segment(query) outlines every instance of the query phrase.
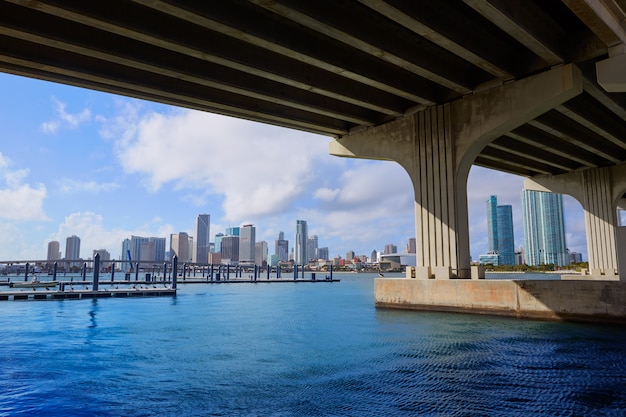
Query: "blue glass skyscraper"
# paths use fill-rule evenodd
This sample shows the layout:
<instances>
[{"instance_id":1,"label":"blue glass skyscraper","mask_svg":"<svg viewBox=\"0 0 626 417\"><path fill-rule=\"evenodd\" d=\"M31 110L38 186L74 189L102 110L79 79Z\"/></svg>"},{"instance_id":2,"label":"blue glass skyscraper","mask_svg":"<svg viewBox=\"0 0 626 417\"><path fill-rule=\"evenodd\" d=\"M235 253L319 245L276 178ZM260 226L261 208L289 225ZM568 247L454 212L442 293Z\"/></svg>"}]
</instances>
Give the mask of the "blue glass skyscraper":
<instances>
[{"instance_id":1,"label":"blue glass skyscraper","mask_svg":"<svg viewBox=\"0 0 626 417\"><path fill-rule=\"evenodd\" d=\"M525 260L528 265L534 266L544 264L552 264L560 266L569 265L569 260L566 247L562 195L545 192L523 190L521 195L524 233Z\"/></svg>"},{"instance_id":2,"label":"blue glass skyscraper","mask_svg":"<svg viewBox=\"0 0 626 417\"><path fill-rule=\"evenodd\" d=\"M497 206L497 196L491 195L486 202L488 231L489 251L488 258L490 263L495 264L494 259L497 259L497 265L515 265L514 236L512 214L512 205L507 205Z\"/></svg>"}]
</instances>

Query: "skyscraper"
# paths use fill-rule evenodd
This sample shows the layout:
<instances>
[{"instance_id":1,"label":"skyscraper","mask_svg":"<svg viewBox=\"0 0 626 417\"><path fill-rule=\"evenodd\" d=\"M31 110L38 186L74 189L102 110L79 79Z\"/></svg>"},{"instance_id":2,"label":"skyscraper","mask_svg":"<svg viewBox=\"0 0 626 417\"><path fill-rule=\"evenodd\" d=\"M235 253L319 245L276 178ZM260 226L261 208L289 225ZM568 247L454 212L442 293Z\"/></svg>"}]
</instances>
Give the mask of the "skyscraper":
<instances>
[{"instance_id":1,"label":"skyscraper","mask_svg":"<svg viewBox=\"0 0 626 417\"><path fill-rule=\"evenodd\" d=\"M316 260L319 258L318 253L318 236L316 235L312 235L312 236L308 238L307 245L307 254L308 260Z\"/></svg>"},{"instance_id":2,"label":"skyscraper","mask_svg":"<svg viewBox=\"0 0 626 417\"><path fill-rule=\"evenodd\" d=\"M384 254L390 254L397 253L397 246L392 244L386 244L384 248Z\"/></svg>"},{"instance_id":3,"label":"skyscraper","mask_svg":"<svg viewBox=\"0 0 626 417\"><path fill-rule=\"evenodd\" d=\"M60 244L58 241L52 241L48 243L47 257L47 261L55 261L61 259Z\"/></svg>"},{"instance_id":4,"label":"skyscraper","mask_svg":"<svg viewBox=\"0 0 626 417\"><path fill-rule=\"evenodd\" d=\"M254 264L255 260L256 229L252 224L243 225L240 229L239 242L239 263L245 263Z\"/></svg>"},{"instance_id":5,"label":"skyscraper","mask_svg":"<svg viewBox=\"0 0 626 417\"><path fill-rule=\"evenodd\" d=\"M239 260L239 236L223 236L221 244L221 262L224 264L237 264Z\"/></svg>"},{"instance_id":6,"label":"skyscraper","mask_svg":"<svg viewBox=\"0 0 626 417\"><path fill-rule=\"evenodd\" d=\"M514 232L512 216L512 205L502 205L497 207L497 217L498 239L498 251L499 259L498 261L499 265L515 265L515 253Z\"/></svg>"},{"instance_id":7,"label":"skyscraper","mask_svg":"<svg viewBox=\"0 0 626 417\"><path fill-rule=\"evenodd\" d=\"M268 257L268 246L266 241L262 241L260 242L256 242L255 247L255 265L263 266L267 265Z\"/></svg>"},{"instance_id":8,"label":"skyscraper","mask_svg":"<svg viewBox=\"0 0 626 417\"><path fill-rule=\"evenodd\" d=\"M497 198L495 195L491 195L486 202L487 214L488 237L489 247L489 252L497 252L499 247L498 238L497 208Z\"/></svg>"},{"instance_id":9,"label":"skyscraper","mask_svg":"<svg viewBox=\"0 0 626 417\"><path fill-rule=\"evenodd\" d=\"M80 259L80 238L74 235L66 238L65 259L68 260L76 260ZM72 262L69 266L78 266L80 262Z\"/></svg>"},{"instance_id":10,"label":"skyscraper","mask_svg":"<svg viewBox=\"0 0 626 417\"><path fill-rule=\"evenodd\" d=\"M514 233L512 215L512 205L497 205L497 196L491 195L486 202L489 249L488 254L480 256L480 263L489 263L495 265L515 265Z\"/></svg>"},{"instance_id":11,"label":"skyscraper","mask_svg":"<svg viewBox=\"0 0 626 417\"><path fill-rule=\"evenodd\" d=\"M170 257L172 258L177 255L179 263L186 262L190 261L189 250L189 238L188 234L184 232L172 234L170 236Z\"/></svg>"},{"instance_id":12,"label":"skyscraper","mask_svg":"<svg viewBox=\"0 0 626 417\"><path fill-rule=\"evenodd\" d=\"M551 193L527 190L523 190L521 195L524 233L525 253L525 260L528 265L534 266L544 264L552 264L560 266L568 265L569 261L565 239L565 231L563 213L562 195Z\"/></svg>"},{"instance_id":13,"label":"skyscraper","mask_svg":"<svg viewBox=\"0 0 626 417\"><path fill-rule=\"evenodd\" d=\"M195 227L195 243L194 248L193 261L197 263L204 264L208 262L208 258L210 237L210 214L201 214L197 216Z\"/></svg>"},{"instance_id":14,"label":"skyscraper","mask_svg":"<svg viewBox=\"0 0 626 417\"><path fill-rule=\"evenodd\" d=\"M296 265L306 265L308 262L307 250L308 236L308 231L307 222L303 220L297 220L296 226L296 230L294 246L294 261Z\"/></svg>"},{"instance_id":15,"label":"skyscraper","mask_svg":"<svg viewBox=\"0 0 626 417\"><path fill-rule=\"evenodd\" d=\"M416 253L416 238L409 238L407 242L406 251L406 253Z\"/></svg>"},{"instance_id":16,"label":"skyscraper","mask_svg":"<svg viewBox=\"0 0 626 417\"><path fill-rule=\"evenodd\" d=\"M281 231L278 238L275 243L275 253L277 257L277 262L284 262L288 261L289 253L289 248L288 241L284 239L284 233Z\"/></svg>"}]
</instances>

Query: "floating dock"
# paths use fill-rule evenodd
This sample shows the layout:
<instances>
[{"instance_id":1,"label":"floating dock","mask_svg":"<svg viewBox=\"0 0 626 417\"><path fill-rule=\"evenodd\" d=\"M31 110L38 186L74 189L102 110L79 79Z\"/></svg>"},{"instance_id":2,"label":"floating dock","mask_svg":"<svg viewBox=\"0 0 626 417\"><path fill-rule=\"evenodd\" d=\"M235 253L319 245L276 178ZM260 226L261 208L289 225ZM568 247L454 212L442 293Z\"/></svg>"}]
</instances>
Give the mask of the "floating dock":
<instances>
[{"instance_id":1,"label":"floating dock","mask_svg":"<svg viewBox=\"0 0 626 417\"><path fill-rule=\"evenodd\" d=\"M143 297L166 296L176 296L176 289L168 288L124 288L122 289L100 289L96 291L83 289L79 290L68 290L64 291L54 290L22 291L4 291L0 292L0 301L37 300L85 299L119 297Z\"/></svg>"}]
</instances>

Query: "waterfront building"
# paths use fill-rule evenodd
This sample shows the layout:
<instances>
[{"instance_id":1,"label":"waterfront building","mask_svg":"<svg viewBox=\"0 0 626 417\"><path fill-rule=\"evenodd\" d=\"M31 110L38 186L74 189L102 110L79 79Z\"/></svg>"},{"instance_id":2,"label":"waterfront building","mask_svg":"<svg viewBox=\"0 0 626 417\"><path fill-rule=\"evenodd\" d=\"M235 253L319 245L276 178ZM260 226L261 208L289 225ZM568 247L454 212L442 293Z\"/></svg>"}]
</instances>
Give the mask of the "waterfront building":
<instances>
[{"instance_id":1,"label":"waterfront building","mask_svg":"<svg viewBox=\"0 0 626 417\"><path fill-rule=\"evenodd\" d=\"M545 264L553 264L559 266L569 265L569 258L566 247L562 195L553 193L525 190L521 191L525 252L525 259L527 264L533 266Z\"/></svg>"},{"instance_id":2,"label":"waterfront building","mask_svg":"<svg viewBox=\"0 0 626 417\"><path fill-rule=\"evenodd\" d=\"M354 260L355 256L355 252L353 251L347 251L346 254L345 259L350 262Z\"/></svg>"},{"instance_id":3,"label":"waterfront building","mask_svg":"<svg viewBox=\"0 0 626 417\"><path fill-rule=\"evenodd\" d=\"M80 238L75 235L66 238L65 257L66 260L71 260L75 262L68 263L70 267L74 266L78 266L81 264L76 260L80 260Z\"/></svg>"},{"instance_id":4,"label":"waterfront building","mask_svg":"<svg viewBox=\"0 0 626 417\"><path fill-rule=\"evenodd\" d=\"M277 257L277 262L285 262L289 260L289 241L284 239L284 232L280 231L279 234L278 240L275 241L275 253Z\"/></svg>"},{"instance_id":5,"label":"waterfront building","mask_svg":"<svg viewBox=\"0 0 626 417\"><path fill-rule=\"evenodd\" d=\"M131 235L128 247L126 249L123 243L122 252L122 260L132 260L134 262L141 261L162 262L165 260L166 238L152 237L144 237ZM130 251L130 259L128 256L128 251Z\"/></svg>"},{"instance_id":6,"label":"waterfront building","mask_svg":"<svg viewBox=\"0 0 626 417\"><path fill-rule=\"evenodd\" d=\"M327 247L321 247L323 248L318 248L318 259L321 259L327 261L329 260L329 248Z\"/></svg>"},{"instance_id":7,"label":"waterfront building","mask_svg":"<svg viewBox=\"0 0 626 417\"><path fill-rule=\"evenodd\" d=\"M383 254L392 254L397 253L397 246L392 244L386 244L384 248L384 250Z\"/></svg>"},{"instance_id":8,"label":"waterfront building","mask_svg":"<svg viewBox=\"0 0 626 417\"><path fill-rule=\"evenodd\" d=\"M177 255L179 263L188 262L190 261L189 244L189 235L185 232L179 232L181 233L170 234L170 254L171 258Z\"/></svg>"},{"instance_id":9,"label":"waterfront building","mask_svg":"<svg viewBox=\"0 0 626 417\"><path fill-rule=\"evenodd\" d=\"M317 235L313 235L307 239L307 256L309 261L318 259L318 237Z\"/></svg>"},{"instance_id":10,"label":"waterfront building","mask_svg":"<svg viewBox=\"0 0 626 417\"><path fill-rule=\"evenodd\" d=\"M577 252L568 252L570 265L571 264L574 263L578 263L583 262L582 259L582 254Z\"/></svg>"},{"instance_id":11,"label":"waterfront building","mask_svg":"<svg viewBox=\"0 0 626 417\"><path fill-rule=\"evenodd\" d=\"M51 241L48 243L47 256L47 261L49 261L53 262L58 260L62 257L60 249L60 243L57 241Z\"/></svg>"},{"instance_id":12,"label":"waterfront building","mask_svg":"<svg viewBox=\"0 0 626 417\"><path fill-rule=\"evenodd\" d=\"M254 264L255 260L256 229L252 224L243 225L240 229L239 242L239 263L248 264Z\"/></svg>"},{"instance_id":13,"label":"waterfront building","mask_svg":"<svg viewBox=\"0 0 626 417\"><path fill-rule=\"evenodd\" d=\"M514 233L512 213L512 205L498 205L497 210L498 238L498 243L499 265L515 265L515 252Z\"/></svg>"},{"instance_id":14,"label":"waterfront building","mask_svg":"<svg viewBox=\"0 0 626 417\"><path fill-rule=\"evenodd\" d=\"M195 228L195 244L192 258L194 262L204 264L208 262L208 258L210 239L210 214L199 214L196 219Z\"/></svg>"},{"instance_id":15,"label":"waterfront building","mask_svg":"<svg viewBox=\"0 0 626 417\"><path fill-rule=\"evenodd\" d=\"M107 267L111 264L110 259L111 261L111 256L109 251L105 249L99 249L97 250L93 250L93 259L95 260L96 254L100 255L100 268L105 271Z\"/></svg>"},{"instance_id":16,"label":"waterfront building","mask_svg":"<svg viewBox=\"0 0 626 417\"><path fill-rule=\"evenodd\" d=\"M255 242L255 259L254 261L255 265L266 266L268 262L268 246L266 241Z\"/></svg>"},{"instance_id":17,"label":"waterfront building","mask_svg":"<svg viewBox=\"0 0 626 417\"><path fill-rule=\"evenodd\" d=\"M491 195L486 202L488 234L489 249L488 253L479 257L479 263L483 264L504 265L516 265L514 241L514 232L512 214L512 205L497 205L497 196Z\"/></svg>"},{"instance_id":18,"label":"waterfront building","mask_svg":"<svg viewBox=\"0 0 626 417\"><path fill-rule=\"evenodd\" d=\"M307 250L308 238L308 228L306 220L297 220L296 225L296 230L294 248L294 261L296 265L306 265L308 262Z\"/></svg>"},{"instance_id":19,"label":"waterfront building","mask_svg":"<svg viewBox=\"0 0 626 417\"><path fill-rule=\"evenodd\" d=\"M221 263L226 264L233 265L238 264L239 260L239 236L222 236L221 253Z\"/></svg>"},{"instance_id":20,"label":"waterfront building","mask_svg":"<svg viewBox=\"0 0 626 417\"><path fill-rule=\"evenodd\" d=\"M370 260L372 263L376 263L378 260L378 255L377 257L378 252L374 249L371 254Z\"/></svg>"},{"instance_id":21,"label":"waterfront building","mask_svg":"<svg viewBox=\"0 0 626 417\"><path fill-rule=\"evenodd\" d=\"M406 251L406 253L416 253L416 238L409 238L407 242Z\"/></svg>"},{"instance_id":22,"label":"waterfront building","mask_svg":"<svg viewBox=\"0 0 626 417\"><path fill-rule=\"evenodd\" d=\"M208 263L212 265L216 265L221 264L221 253L211 252L208 255Z\"/></svg>"},{"instance_id":23,"label":"waterfront building","mask_svg":"<svg viewBox=\"0 0 626 417\"><path fill-rule=\"evenodd\" d=\"M131 268L132 267L129 261L129 254L131 250L131 239L128 239L128 238L123 240L122 244L121 259L122 263L121 268L123 271L128 272Z\"/></svg>"}]
</instances>

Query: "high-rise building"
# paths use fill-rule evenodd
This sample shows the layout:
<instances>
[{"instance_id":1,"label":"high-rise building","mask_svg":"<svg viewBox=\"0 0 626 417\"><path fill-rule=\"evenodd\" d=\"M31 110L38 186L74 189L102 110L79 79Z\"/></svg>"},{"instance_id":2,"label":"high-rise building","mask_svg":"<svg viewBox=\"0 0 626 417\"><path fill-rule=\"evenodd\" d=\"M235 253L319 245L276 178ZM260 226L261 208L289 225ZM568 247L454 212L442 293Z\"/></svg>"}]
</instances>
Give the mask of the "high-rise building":
<instances>
[{"instance_id":1,"label":"high-rise building","mask_svg":"<svg viewBox=\"0 0 626 417\"><path fill-rule=\"evenodd\" d=\"M522 190L521 198L522 202L523 225L524 229L525 260L528 265L535 266L543 264L552 264L560 266L568 265L569 261L565 239L565 232L563 210L562 195L552 193L526 190Z\"/></svg>"},{"instance_id":2,"label":"high-rise building","mask_svg":"<svg viewBox=\"0 0 626 417\"><path fill-rule=\"evenodd\" d=\"M328 261L329 259L329 248L327 247L320 247L322 248L318 248L318 259L320 259Z\"/></svg>"},{"instance_id":3,"label":"high-rise building","mask_svg":"<svg viewBox=\"0 0 626 417\"><path fill-rule=\"evenodd\" d=\"M378 254L376 250L374 249L371 254L371 255L370 259L372 263L374 263L378 261Z\"/></svg>"},{"instance_id":4,"label":"high-rise building","mask_svg":"<svg viewBox=\"0 0 626 417\"><path fill-rule=\"evenodd\" d=\"M268 259L268 246L266 241L255 242L255 265L263 266L267 265Z\"/></svg>"},{"instance_id":5,"label":"high-rise building","mask_svg":"<svg viewBox=\"0 0 626 417\"><path fill-rule=\"evenodd\" d=\"M275 253L277 257L277 262L284 262L288 261L289 257L289 242L284 239L284 233L281 231L279 234L278 240L275 241Z\"/></svg>"},{"instance_id":6,"label":"high-rise building","mask_svg":"<svg viewBox=\"0 0 626 417\"><path fill-rule=\"evenodd\" d=\"M416 238L409 238L407 242L406 251L406 253L416 253Z\"/></svg>"},{"instance_id":7,"label":"high-rise building","mask_svg":"<svg viewBox=\"0 0 626 417\"><path fill-rule=\"evenodd\" d=\"M499 244L498 241L498 233L497 210L497 198L495 195L491 195L486 202L487 214L488 237L489 247L489 252L493 253L498 251Z\"/></svg>"},{"instance_id":8,"label":"high-rise building","mask_svg":"<svg viewBox=\"0 0 626 417\"><path fill-rule=\"evenodd\" d=\"M308 229L307 222L303 220L297 220L296 225L296 229L294 247L294 261L296 265L306 265L308 262L307 250L308 238Z\"/></svg>"},{"instance_id":9,"label":"high-rise building","mask_svg":"<svg viewBox=\"0 0 626 417\"><path fill-rule=\"evenodd\" d=\"M163 262L165 258L166 238L152 237L144 237L131 235L131 239L127 248L122 247L122 260L129 260L128 251L130 251L130 260L134 262L140 261Z\"/></svg>"},{"instance_id":10,"label":"high-rise building","mask_svg":"<svg viewBox=\"0 0 626 417\"><path fill-rule=\"evenodd\" d=\"M316 260L319 258L318 253L318 237L317 235L313 235L307 239L307 256L309 261L312 260Z\"/></svg>"},{"instance_id":11,"label":"high-rise building","mask_svg":"<svg viewBox=\"0 0 626 417\"><path fill-rule=\"evenodd\" d=\"M170 256L173 260L174 255L178 257L178 263L187 262L190 260L189 247L189 238L188 234L184 232L172 234L170 236Z\"/></svg>"},{"instance_id":12,"label":"high-rise building","mask_svg":"<svg viewBox=\"0 0 626 417\"><path fill-rule=\"evenodd\" d=\"M240 235L240 227L229 227L228 229L227 227L225 234L229 236L235 236L239 237Z\"/></svg>"},{"instance_id":13,"label":"high-rise building","mask_svg":"<svg viewBox=\"0 0 626 417\"><path fill-rule=\"evenodd\" d=\"M131 239L125 239L122 243L122 251L121 260L127 262L122 262L122 264L121 268L126 272L127 272L131 269L132 265L130 263L129 253L131 253Z\"/></svg>"},{"instance_id":14,"label":"high-rise building","mask_svg":"<svg viewBox=\"0 0 626 417\"><path fill-rule=\"evenodd\" d=\"M215 235L215 239L214 252L217 253L221 253L221 242L224 235L223 233L219 233Z\"/></svg>"},{"instance_id":15,"label":"high-rise building","mask_svg":"<svg viewBox=\"0 0 626 417\"><path fill-rule=\"evenodd\" d=\"M397 253L397 246L392 244L386 244L384 248L384 254L390 254Z\"/></svg>"},{"instance_id":16,"label":"high-rise building","mask_svg":"<svg viewBox=\"0 0 626 417\"><path fill-rule=\"evenodd\" d=\"M229 264L231 265L239 263L239 236L223 236L221 244L221 262L224 264Z\"/></svg>"},{"instance_id":17,"label":"high-rise building","mask_svg":"<svg viewBox=\"0 0 626 417\"><path fill-rule=\"evenodd\" d=\"M71 262L69 266L79 266L80 262L75 261L80 259L80 238L74 235L71 236L66 238L65 257L66 260L73 260L76 262Z\"/></svg>"},{"instance_id":18,"label":"high-rise building","mask_svg":"<svg viewBox=\"0 0 626 417\"><path fill-rule=\"evenodd\" d=\"M98 250L93 250L93 259L95 260L96 254L100 255L100 266L102 269L106 269L110 264L111 257L109 252L105 249L100 249Z\"/></svg>"},{"instance_id":19,"label":"high-rise building","mask_svg":"<svg viewBox=\"0 0 626 417\"><path fill-rule=\"evenodd\" d=\"M499 265L515 265L515 251L514 232L512 214L512 205L498 205L497 210L498 246L498 253L499 257L498 261Z\"/></svg>"},{"instance_id":20,"label":"high-rise building","mask_svg":"<svg viewBox=\"0 0 626 417\"><path fill-rule=\"evenodd\" d=\"M201 214L197 216L195 227L195 241L193 258L193 262L204 264L208 262L208 258L210 239L210 214Z\"/></svg>"},{"instance_id":21,"label":"high-rise building","mask_svg":"<svg viewBox=\"0 0 626 417\"><path fill-rule=\"evenodd\" d=\"M353 251L349 251L347 252L345 257L346 261L352 261L355 257L355 252Z\"/></svg>"},{"instance_id":22,"label":"high-rise building","mask_svg":"<svg viewBox=\"0 0 626 417\"><path fill-rule=\"evenodd\" d=\"M48 243L47 256L47 261L55 261L61 259L60 244L58 241L51 241Z\"/></svg>"},{"instance_id":23,"label":"high-rise building","mask_svg":"<svg viewBox=\"0 0 626 417\"><path fill-rule=\"evenodd\" d=\"M483 264L504 265L516 265L514 241L514 232L512 216L512 205L497 205L497 196L491 195L486 202L489 249L488 253L479 257L479 262Z\"/></svg>"},{"instance_id":24,"label":"high-rise building","mask_svg":"<svg viewBox=\"0 0 626 417\"><path fill-rule=\"evenodd\" d=\"M240 228L239 243L239 263L245 263L252 264L255 262L255 258L256 230L254 226L250 224L246 224L248 225L244 225Z\"/></svg>"}]
</instances>

